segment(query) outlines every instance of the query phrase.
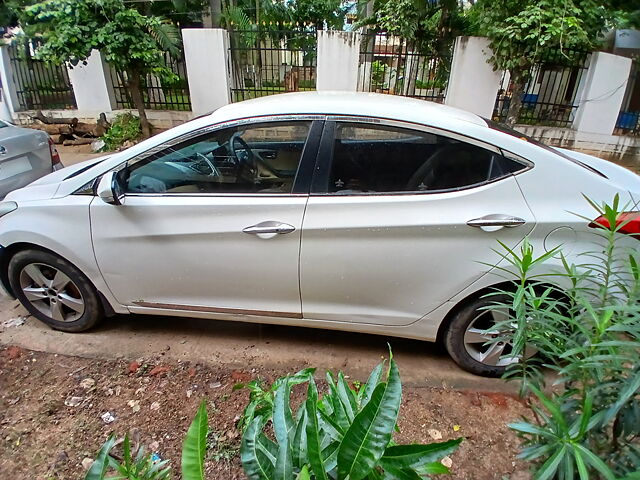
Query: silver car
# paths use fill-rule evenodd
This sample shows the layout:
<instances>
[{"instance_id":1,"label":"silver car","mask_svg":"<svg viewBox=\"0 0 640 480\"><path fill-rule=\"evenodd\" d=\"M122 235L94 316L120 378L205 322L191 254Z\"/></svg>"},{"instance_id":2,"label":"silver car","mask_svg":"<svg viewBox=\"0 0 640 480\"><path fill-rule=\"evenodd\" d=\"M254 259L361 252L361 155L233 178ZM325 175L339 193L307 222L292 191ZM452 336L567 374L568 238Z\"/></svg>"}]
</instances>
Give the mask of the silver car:
<instances>
[{"instance_id":1,"label":"silver car","mask_svg":"<svg viewBox=\"0 0 640 480\"><path fill-rule=\"evenodd\" d=\"M53 142L47 133L27 128L21 128L0 120L0 198L4 198L9 192L23 187L45 175L62 168L60 157Z\"/></svg>"}]
</instances>

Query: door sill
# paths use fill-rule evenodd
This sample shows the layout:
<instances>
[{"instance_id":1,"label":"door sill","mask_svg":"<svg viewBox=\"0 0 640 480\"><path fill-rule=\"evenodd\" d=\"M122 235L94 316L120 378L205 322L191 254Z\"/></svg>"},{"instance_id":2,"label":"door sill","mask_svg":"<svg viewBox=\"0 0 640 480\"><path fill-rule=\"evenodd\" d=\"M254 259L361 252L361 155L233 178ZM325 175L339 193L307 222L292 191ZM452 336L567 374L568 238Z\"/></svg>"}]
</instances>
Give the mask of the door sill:
<instances>
[{"instance_id":1,"label":"door sill","mask_svg":"<svg viewBox=\"0 0 640 480\"><path fill-rule=\"evenodd\" d=\"M174 310L192 312L217 313L221 314L244 315L253 316L272 317L285 318L302 319L302 313L271 311L217 307L190 305L159 303L139 301L140 302L133 302L135 306L158 309L169 310Z\"/></svg>"}]
</instances>

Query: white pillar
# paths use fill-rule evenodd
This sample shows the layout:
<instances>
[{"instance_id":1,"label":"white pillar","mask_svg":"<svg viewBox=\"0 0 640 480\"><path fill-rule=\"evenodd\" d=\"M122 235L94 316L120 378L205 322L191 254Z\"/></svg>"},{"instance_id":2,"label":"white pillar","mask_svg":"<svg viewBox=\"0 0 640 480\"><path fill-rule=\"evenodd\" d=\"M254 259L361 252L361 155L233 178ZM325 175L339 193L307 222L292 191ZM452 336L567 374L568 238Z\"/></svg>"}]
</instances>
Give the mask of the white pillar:
<instances>
[{"instance_id":1,"label":"white pillar","mask_svg":"<svg viewBox=\"0 0 640 480\"><path fill-rule=\"evenodd\" d=\"M223 29L183 29L182 34L187 74L193 114L199 115L210 112L231 102L230 88L231 82L229 51L229 37L227 31Z\"/></svg>"},{"instance_id":2,"label":"white pillar","mask_svg":"<svg viewBox=\"0 0 640 480\"><path fill-rule=\"evenodd\" d=\"M573 128L581 132L605 134L612 135L621 108L633 61L629 58L602 52L594 52L591 57L581 97L578 100L578 107L573 124Z\"/></svg>"},{"instance_id":3,"label":"white pillar","mask_svg":"<svg viewBox=\"0 0 640 480\"><path fill-rule=\"evenodd\" d=\"M17 110L19 110L19 103L16 92L16 88L13 79L9 54L8 50L9 46L0 46L0 119L12 122L13 120L13 113Z\"/></svg>"},{"instance_id":4,"label":"white pillar","mask_svg":"<svg viewBox=\"0 0 640 480\"><path fill-rule=\"evenodd\" d=\"M492 56L488 39L481 37L456 37L452 66L447 89L445 104L463 109L491 119L499 87L502 72L493 70L493 66L486 61Z\"/></svg>"},{"instance_id":5,"label":"white pillar","mask_svg":"<svg viewBox=\"0 0 640 480\"><path fill-rule=\"evenodd\" d=\"M353 32L319 30L318 35L318 51L316 76L316 87L318 91L325 90L356 91L358 82L358 70L360 53L361 35Z\"/></svg>"},{"instance_id":6,"label":"white pillar","mask_svg":"<svg viewBox=\"0 0 640 480\"><path fill-rule=\"evenodd\" d=\"M86 60L86 66L83 62L79 62L76 66L67 65L68 74L73 90L78 110L89 115L112 111L115 106L112 100L112 95L110 91L110 82L107 81L108 70L102 59L100 52L93 50L91 54Z\"/></svg>"}]
</instances>

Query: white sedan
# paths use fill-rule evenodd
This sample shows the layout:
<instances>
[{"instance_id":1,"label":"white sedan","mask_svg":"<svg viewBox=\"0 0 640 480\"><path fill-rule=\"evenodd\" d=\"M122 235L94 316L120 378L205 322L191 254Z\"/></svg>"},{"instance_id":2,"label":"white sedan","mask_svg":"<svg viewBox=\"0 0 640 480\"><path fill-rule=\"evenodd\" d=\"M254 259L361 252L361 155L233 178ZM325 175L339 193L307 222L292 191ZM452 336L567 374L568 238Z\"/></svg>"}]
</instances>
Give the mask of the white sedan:
<instances>
[{"instance_id":1,"label":"white sedan","mask_svg":"<svg viewBox=\"0 0 640 480\"><path fill-rule=\"evenodd\" d=\"M627 170L595 157L545 147L471 113L423 101L385 95L315 92L279 95L233 104L154 137L123 152L57 171L8 196L0 205L0 275L3 285L36 317L57 330L77 332L91 328L105 316L130 313L262 322L390 335L444 343L454 360L463 368L479 374L499 375L511 361L509 345L489 344L493 314L484 308L492 301L484 296L492 287L509 285L492 265L500 263L498 240L514 249L528 235L538 255L560 243L573 252L589 249L589 223L577 215L595 216L582 194L597 202L611 201L617 192L628 202L640 193L640 178Z\"/></svg>"}]
</instances>

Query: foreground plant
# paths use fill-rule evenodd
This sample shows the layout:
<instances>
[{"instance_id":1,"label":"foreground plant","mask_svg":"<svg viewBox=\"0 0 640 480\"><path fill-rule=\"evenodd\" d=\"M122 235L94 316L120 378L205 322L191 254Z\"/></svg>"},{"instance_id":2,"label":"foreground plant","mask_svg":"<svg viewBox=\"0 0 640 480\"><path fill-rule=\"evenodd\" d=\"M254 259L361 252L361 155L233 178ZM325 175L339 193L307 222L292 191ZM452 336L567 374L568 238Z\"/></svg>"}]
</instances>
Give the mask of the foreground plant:
<instances>
[{"instance_id":1,"label":"foreground plant","mask_svg":"<svg viewBox=\"0 0 640 480\"><path fill-rule=\"evenodd\" d=\"M141 133L140 119L132 114L131 113L117 114L116 116L107 132L101 137L104 142L104 147L100 150L107 152L116 150L126 142L134 142L140 139Z\"/></svg>"},{"instance_id":2,"label":"foreground plant","mask_svg":"<svg viewBox=\"0 0 640 480\"><path fill-rule=\"evenodd\" d=\"M168 465L168 460L160 460L152 453L146 453L141 444L131 448L129 436L125 435L122 445L122 459L112 452L116 444L115 436L111 435L103 445L86 475L84 480L169 480L171 476L171 469ZM204 461L206 450L206 439L208 428L208 419L206 407L206 401L203 400L188 430L183 443L182 458L182 480L204 480Z\"/></svg>"},{"instance_id":3,"label":"foreground plant","mask_svg":"<svg viewBox=\"0 0 640 480\"><path fill-rule=\"evenodd\" d=\"M103 445L94 462L85 476L85 480L102 480L105 478L112 480L169 480L171 473L171 469L167 466L168 460L160 461L155 460L152 453L146 453L144 447L138 445L132 449L129 436L125 435L122 445L122 458L117 458L112 452L116 442L114 437L110 436L108 440ZM106 478L106 474L111 470L115 473Z\"/></svg>"},{"instance_id":4,"label":"foreground plant","mask_svg":"<svg viewBox=\"0 0 640 480\"><path fill-rule=\"evenodd\" d=\"M313 377L314 369L306 369L294 375L278 378L269 389L265 390L255 381L250 383L250 401L241 420L243 431L241 450L242 465L249 479L263 480L288 479L347 479L351 480L396 478L419 479L431 474L449 473L449 469L438 461L456 450L462 439L430 444L396 445L392 438L399 412L402 390L398 368L391 357L384 382L383 378L384 362L380 363L372 372L366 384L357 390L350 387L342 373L335 378L329 371L326 376L328 392L320 396ZM294 417L290 404L291 386L307 383L306 400L300 405Z\"/></svg>"},{"instance_id":5,"label":"foreground plant","mask_svg":"<svg viewBox=\"0 0 640 480\"><path fill-rule=\"evenodd\" d=\"M497 301L496 308L512 312L507 320L495 325L494 329L504 334L494 341L504 341L506 335L513 335L513 355L524 358L506 371L505 378L520 380L522 396L532 394L536 400L531 405L535 418L509 425L523 437L525 446L520 457L535 462L535 479L640 478L640 303L640 273L637 249L624 248L621 232L630 219L616 197L611 205L592 205L600 216L591 226L595 228L597 250L580 255L584 263L572 264L562 254L560 249L535 258L531 244L525 241L518 253L505 247L504 258L518 277L514 290L497 292L496 299L507 297L507 302ZM554 255L559 255L564 269L553 279L535 275L536 267ZM557 375L553 385L548 389L544 369L550 369ZM537 356L527 360L524 349L532 347L539 352Z\"/></svg>"}]
</instances>

